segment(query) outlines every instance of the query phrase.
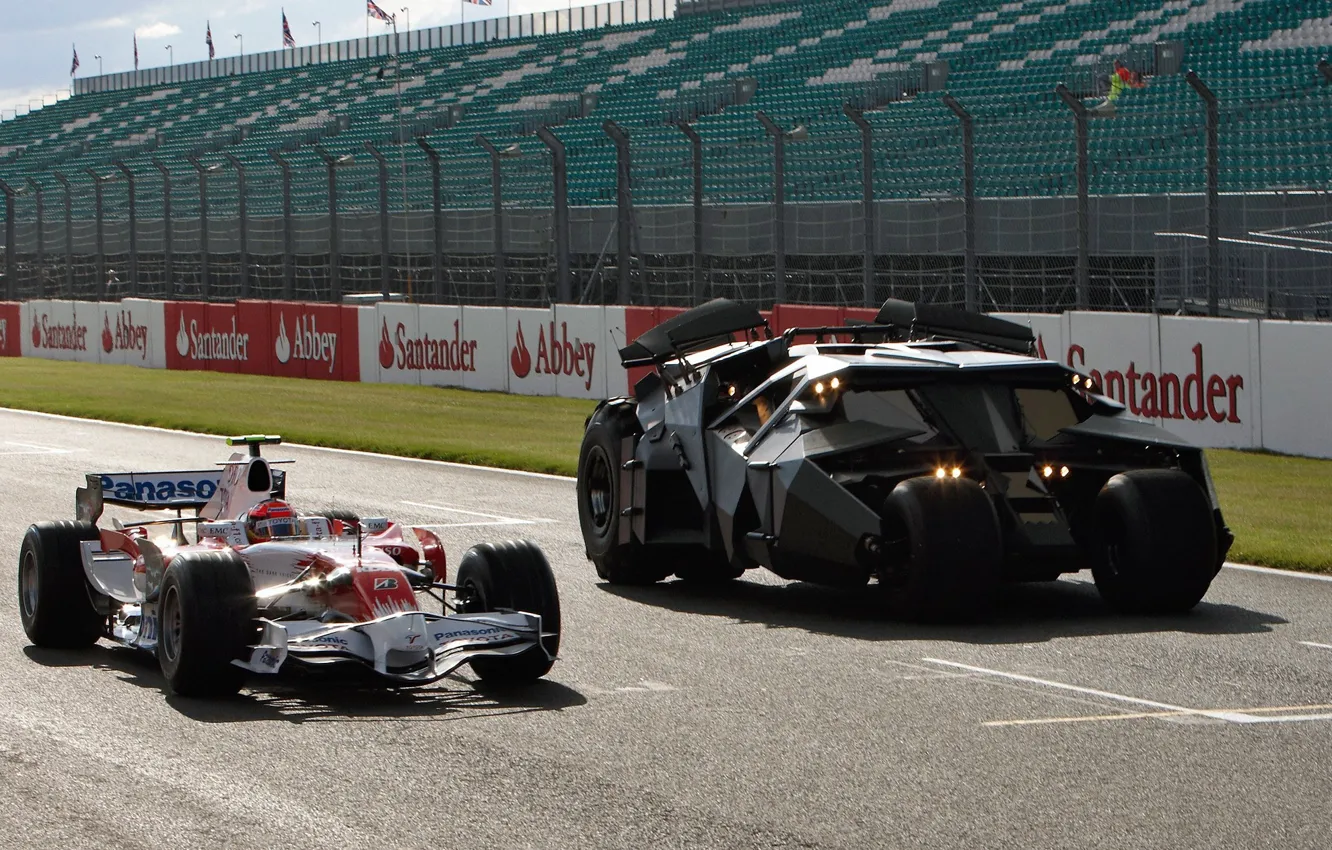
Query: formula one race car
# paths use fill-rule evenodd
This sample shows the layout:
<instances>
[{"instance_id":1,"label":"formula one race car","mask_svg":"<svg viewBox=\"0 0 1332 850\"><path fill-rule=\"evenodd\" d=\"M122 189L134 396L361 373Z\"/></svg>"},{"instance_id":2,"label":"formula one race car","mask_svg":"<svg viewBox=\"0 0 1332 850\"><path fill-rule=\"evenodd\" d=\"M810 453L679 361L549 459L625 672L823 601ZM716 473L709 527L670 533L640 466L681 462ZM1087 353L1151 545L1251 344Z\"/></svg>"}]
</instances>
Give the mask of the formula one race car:
<instances>
[{"instance_id":1,"label":"formula one race car","mask_svg":"<svg viewBox=\"0 0 1332 850\"><path fill-rule=\"evenodd\" d=\"M775 338L754 308L719 299L682 314L645 333L619 353L626 368L652 367L634 386L634 397L604 401L588 419L578 464L578 506L586 550L600 577L611 583L648 584L673 575L695 582L726 581L760 565L787 579L850 587L877 581L895 614L924 618L976 616L989 607L1000 581L1048 580L1089 567L1105 600L1120 611L1183 612L1201 601L1234 539L1224 524L1203 452L1154 424L1132 419L1089 376L1034 356L1030 329L992 317L890 299L870 325L792 329Z\"/></svg>"},{"instance_id":2,"label":"formula one race car","mask_svg":"<svg viewBox=\"0 0 1332 850\"><path fill-rule=\"evenodd\" d=\"M18 584L22 626L34 644L45 647L83 647L103 638L156 654L171 691L184 695L221 695L238 691L247 673L274 674L286 669L368 672L371 679L404 686L432 683L468 662L480 680L514 684L542 677L555 661L560 638L560 606L553 574L541 549L526 540L473 546L460 561L456 583L445 583L446 557L439 539L428 530L333 511L324 516L300 516L284 500L286 476L261 455L259 446L280 443L280 437L233 437L227 443L249 445L249 452L233 454L220 471L92 474L76 495L77 521L40 522L29 527L20 550ZM173 517L106 528L96 526L105 504L176 511ZM421 609L417 594L431 595L441 603L440 614Z\"/></svg>"}]
</instances>

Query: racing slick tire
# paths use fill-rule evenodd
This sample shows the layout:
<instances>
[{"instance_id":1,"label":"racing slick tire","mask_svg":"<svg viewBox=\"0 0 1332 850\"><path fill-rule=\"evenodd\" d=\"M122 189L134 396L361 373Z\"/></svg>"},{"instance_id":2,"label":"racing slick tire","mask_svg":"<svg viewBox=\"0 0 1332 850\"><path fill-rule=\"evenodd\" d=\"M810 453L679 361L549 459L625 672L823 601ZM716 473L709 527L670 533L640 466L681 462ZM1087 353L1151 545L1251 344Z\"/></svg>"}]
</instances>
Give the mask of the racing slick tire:
<instances>
[{"instance_id":1,"label":"racing slick tire","mask_svg":"<svg viewBox=\"0 0 1332 850\"><path fill-rule=\"evenodd\" d=\"M888 527L905 536L905 564L887 575L888 607L895 616L926 621L982 618L994 605L1002 567L1002 537L994 506L979 484L969 479L941 479L920 476L899 483L887 497L883 513Z\"/></svg>"},{"instance_id":2,"label":"racing slick tire","mask_svg":"<svg viewBox=\"0 0 1332 850\"><path fill-rule=\"evenodd\" d=\"M608 404L596 411L588 422L580 451L577 479L577 498L580 523L588 557L593 563L600 578L612 584L645 585L661 581L675 571L669 559L635 542L620 543L620 523L625 520L620 513L621 496L620 492L621 448L623 440L641 433L632 405Z\"/></svg>"},{"instance_id":3,"label":"racing slick tire","mask_svg":"<svg viewBox=\"0 0 1332 850\"><path fill-rule=\"evenodd\" d=\"M337 520L351 527L353 534L360 523L360 517L355 512L344 509L330 509L319 512L323 517L330 520Z\"/></svg>"},{"instance_id":4,"label":"racing slick tire","mask_svg":"<svg viewBox=\"0 0 1332 850\"><path fill-rule=\"evenodd\" d=\"M93 601L94 590L88 585L82 562L81 542L99 540L99 530L91 523L71 521L39 522L29 527L22 541L19 557L18 588L20 618L25 632L35 646L51 648L83 648L91 646L106 632L107 616L98 612Z\"/></svg>"},{"instance_id":5,"label":"racing slick tire","mask_svg":"<svg viewBox=\"0 0 1332 850\"><path fill-rule=\"evenodd\" d=\"M1097 536L1092 573L1098 590L1106 603L1119 612L1133 614L1167 614L1187 612L1200 602L1220 568L1217 535L1213 510L1203 489L1190 476L1177 470L1134 470L1112 476L1097 496L1095 507Z\"/></svg>"},{"instance_id":6,"label":"racing slick tire","mask_svg":"<svg viewBox=\"0 0 1332 850\"><path fill-rule=\"evenodd\" d=\"M246 563L233 550L204 552L185 552L174 558L164 573L159 596L159 632L157 650L159 663L171 693L188 697L217 697L235 694L244 682L245 671L231 662L242 657L247 647L255 641L257 609L252 580Z\"/></svg>"},{"instance_id":7,"label":"racing slick tire","mask_svg":"<svg viewBox=\"0 0 1332 850\"><path fill-rule=\"evenodd\" d=\"M561 628L561 612L556 582L548 561L541 549L529 540L513 540L498 544L481 544L474 546L465 553L458 567L456 586L460 589L458 613L480 613L506 609L539 615L542 621L542 647L533 647L515 656L494 656L473 658L470 663L476 676L486 683L500 686L530 683L549 672L558 653Z\"/></svg>"}]
</instances>

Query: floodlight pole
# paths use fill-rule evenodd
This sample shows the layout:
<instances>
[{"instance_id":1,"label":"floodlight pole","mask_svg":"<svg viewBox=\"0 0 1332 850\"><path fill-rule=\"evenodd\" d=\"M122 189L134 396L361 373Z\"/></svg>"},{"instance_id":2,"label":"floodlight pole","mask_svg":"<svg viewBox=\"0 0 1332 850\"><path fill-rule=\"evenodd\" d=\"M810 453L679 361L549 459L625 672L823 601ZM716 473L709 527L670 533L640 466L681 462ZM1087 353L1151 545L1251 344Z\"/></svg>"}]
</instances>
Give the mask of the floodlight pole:
<instances>
[{"instance_id":1,"label":"floodlight pole","mask_svg":"<svg viewBox=\"0 0 1332 850\"><path fill-rule=\"evenodd\" d=\"M693 222L693 282L692 305L702 304L705 291L703 269L703 190L702 145L701 136L693 126L684 122L676 125L688 139L691 147Z\"/></svg>"},{"instance_id":2,"label":"floodlight pole","mask_svg":"<svg viewBox=\"0 0 1332 850\"><path fill-rule=\"evenodd\" d=\"M980 311L980 301L976 249L976 212L974 158L974 122L972 117L950 93L942 97L944 103L958 118L961 123L963 150L963 177L965 252L964 261L965 289L965 306L968 311Z\"/></svg>"},{"instance_id":3,"label":"floodlight pole","mask_svg":"<svg viewBox=\"0 0 1332 850\"><path fill-rule=\"evenodd\" d=\"M294 247L293 212L291 194L291 173L290 164L282 158L277 149L268 150L268 155L280 168L282 176L283 218L283 275L282 298L287 301L294 297Z\"/></svg>"},{"instance_id":4,"label":"floodlight pole","mask_svg":"<svg viewBox=\"0 0 1332 850\"><path fill-rule=\"evenodd\" d=\"M64 191L64 220L66 249L65 290L65 297L73 297L74 289L73 248L72 215L72 200L68 178L62 172L52 172L53 176L61 185Z\"/></svg>"},{"instance_id":5,"label":"floodlight pole","mask_svg":"<svg viewBox=\"0 0 1332 850\"><path fill-rule=\"evenodd\" d=\"M507 303L505 263L503 231L502 180L499 150L484 135L478 134L475 138L476 143L487 151L491 160L492 177L494 248L495 277L494 288L495 304L502 306Z\"/></svg>"},{"instance_id":6,"label":"floodlight pole","mask_svg":"<svg viewBox=\"0 0 1332 850\"><path fill-rule=\"evenodd\" d=\"M785 147L786 132L762 111L758 111L755 116L774 140L774 219L773 223L774 237L774 251L775 303L784 303L786 299L785 228L784 203L785 173Z\"/></svg>"},{"instance_id":7,"label":"floodlight pole","mask_svg":"<svg viewBox=\"0 0 1332 850\"><path fill-rule=\"evenodd\" d=\"M443 228L440 159L438 152L430 145L425 137L417 137L416 142L426 155L431 165L432 183L433 264L433 294L435 303L441 303L443 299L443 252L444 232Z\"/></svg>"},{"instance_id":8,"label":"floodlight pole","mask_svg":"<svg viewBox=\"0 0 1332 850\"><path fill-rule=\"evenodd\" d=\"M129 241L129 282L128 291L131 298L138 295L138 257L137 224L136 182L133 172L122 160L116 160L112 164L124 176L127 186Z\"/></svg>"},{"instance_id":9,"label":"floodlight pole","mask_svg":"<svg viewBox=\"0 0 1332 850\"><path fill-rule=\"evenodd\" d=\"M1075 274L1075 308L1081 310L1087 309L1089 301L1089 175L1088 152L1088 111L1085 105L1061 82L1056 87L1056 93L1073 112L1075 124L1076 147L1077 211L1077 264Z\"/></svg>"},{"instance_id":10,"label":"floodlight pole","mask_svg":"<svg viewBox=\"0 0 1332 850\"><path fill-rule=\"evenodd\" d=\"M573 299L570 272L570 236L567 183L567 161L565 145L548 126L544 125L536 129L536 135L551 152L552 160L553 195L555 219L554 227L555 233L557 272L556 303L571 303Z\"/></svg>"},{"instance_id":11,"label":"floodlight pole","mask_svg":"<svg viewBox=\"0 0 1332 850\"><path fill-rule=\"evenodd\" d=\"M1206 85L1195 71L1189 70L1185 76L1186 81L1205 103L1206 115L1206 225L1208 260L1207 281L1208 315L1214 317L1219 315L1220 254L1219 225L1219 100L1213 91Z\"/></svg>"}]
</instances>

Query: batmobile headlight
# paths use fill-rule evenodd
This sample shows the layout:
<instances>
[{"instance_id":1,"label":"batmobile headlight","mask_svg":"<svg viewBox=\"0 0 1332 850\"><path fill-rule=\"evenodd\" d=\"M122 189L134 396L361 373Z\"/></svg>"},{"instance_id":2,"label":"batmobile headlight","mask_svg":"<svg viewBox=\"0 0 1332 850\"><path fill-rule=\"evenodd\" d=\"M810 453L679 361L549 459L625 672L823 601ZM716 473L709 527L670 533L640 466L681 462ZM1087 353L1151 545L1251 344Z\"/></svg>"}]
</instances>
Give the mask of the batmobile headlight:
<instances>
[{"instance_id":1,"label":"batmobile headlight","mask_svg":"<svg viewBox=\"0 0 1332 850\"><path fill-rule=\"evenodd\" d=\"M1042 476L1047 479L1052 477L1054 473L1054 468L1050 465L1047 464L1042 467L1041 472Z\"/></svg>"},{"instance_id":2,"label":"batmobile headlight","mask_svg":"<svg viewBox=\"0 0 1332 850\"><path fill-rule=\"evenodd\" d=\"M1070 473L1069 467L1065 466L1061 466L1059 472L1061 478L1066 478Z\"/></svg>"},{"instance_id":3,"label":"batmobile headlight","mask_svg":"<svg viewBox=\"0 0 1332 850\"><path fill-rule=\"evenodd\" d=\"M961 467L955 466L950 467L946 466L941 466L936 468L935 477L939 479L959 479L962 475L962 471Z\"/></svg>"},{"instance_id":4,"label":"batmobile headlight","mask_svg":"<svg viewBox=\"0 0 1332 850\"><path fill-rule=\"evenodd\" d=\"M945 468L941 467L936 469L936 478L942 479L946 478L947 472Z\"/></svg>"},{"instance_id":5,"label":"batmobile headlight","mask_svg":"<svg viewBox=\"0 0 1332 850\"><path fill-rule=\"evenodd\" d=\"M951 476L953 479L957 479L961 477L962 470L958 467L954 467L951 471Z\"/></svg>"},{"instance_id":6,"label":"batmobile headlight","mask_svg":"<svg viewBox=\"0 0 1332 850\"><path fill-rule=\"evenodd\" d=\"M825 385L821 382L816 382L814 386L814 391L817 395L822 396L825 391Z\"/></svg>"}]
</instances>

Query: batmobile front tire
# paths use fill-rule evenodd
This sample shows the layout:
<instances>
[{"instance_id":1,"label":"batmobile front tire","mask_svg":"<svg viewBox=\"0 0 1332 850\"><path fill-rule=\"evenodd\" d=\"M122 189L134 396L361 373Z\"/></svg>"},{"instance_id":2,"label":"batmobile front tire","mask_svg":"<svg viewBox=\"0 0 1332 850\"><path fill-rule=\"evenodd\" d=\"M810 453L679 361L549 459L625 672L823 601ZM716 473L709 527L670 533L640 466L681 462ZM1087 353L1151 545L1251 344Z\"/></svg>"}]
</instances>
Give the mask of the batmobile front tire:
<instances>
[{"instance_id":1,"label":"batmobile front tire","mask_svg":"<svg viewBox=\"0 0 1332 850\"><path fill-rule=\"evenodd\" d=\"M561 626L561 610L555 578L545 555L535 543L524 540L474 546L465 553L458 567L456 582L459 592L458 613L480 613L506 609L539 615L542 620L542 647L533 647L515 656L475 657L470 663L478 678L489 684L510 685L529 683L549 673L559 649Z\"/></svg>"},{"instance_id":2,"label":"batmobile front tire","mask_svg":"<svg viewBox=\"0 0 1332 850\"><path fill-rule=\"evenodd\" d=\"M670 561L640 544L620 542L621 523L627 521L621 514L621 448L624 440L639 433L632 407L625 405L605 405L595 413L587 426L580 451L577 481L577 497L580 522L588 558L592 561L600 578L612 584L643 585L659 582L674 572Z\"/></svg>"},{"instance_id":3,"label":"batmobile front tire","mask_svg":"<svg viewBox=\"0 0 1332 850\"><path fill-rule=\"evenodd\" d=\"M1219 569L1217 534L1212 508L1202 488L1185 473L1175 470L1135 470L1113 476L1099 492L1096 502L1097 537L1092 576L1103 599L1116 611L1133 614L1166 614L1188 612L1200 602Z\"/></svg>"},{"instance_id":4,"label":"batmobile front tire","mask_svg":"<svg viewBox=\"0 0 1332 850\"><path fill-rule=\"evenodd\" d=\"M157 653L160 666L171 693L188 697L220 697L236 693L244 682L245 671L230 662L240 658L254 640L257 609L253 584L248 568L239 555L230 550L208 552L185 552L174 558L164 573L159 596Z\"/></svg>"},{"instance_id":5,"label":"batmobile front tire","mask_svg":"<svg viewBox=\"0 0 1332 850\"><path fill-rule=\"evenodd\" d=\"M899 617L918 620L975 619L990 611L996 596L1002 561L1002 537L994 507L985 491L971 479L943 479L920 477L900 482L887 497L883 514L888 527L905 536L907 557L905 563L887 576L890 610Z\"/></svg>"},{"instance_id":6,"label":"batmobile front tire","mask_svg":"<svg viewBox=\"0 0 1332 850\"><path fill-rule=\"evenodd\" d=\"M88 584L82 564L81 542L99 540L99 530L90 523L70 521L40 522L29 527L22 541L19 557L18 588L20 617L25 633L35 646L53 648L84 648L92 645L104 634L107 617L97 611L93 603L93 590Z\"/></svg>"}]
</instances>

